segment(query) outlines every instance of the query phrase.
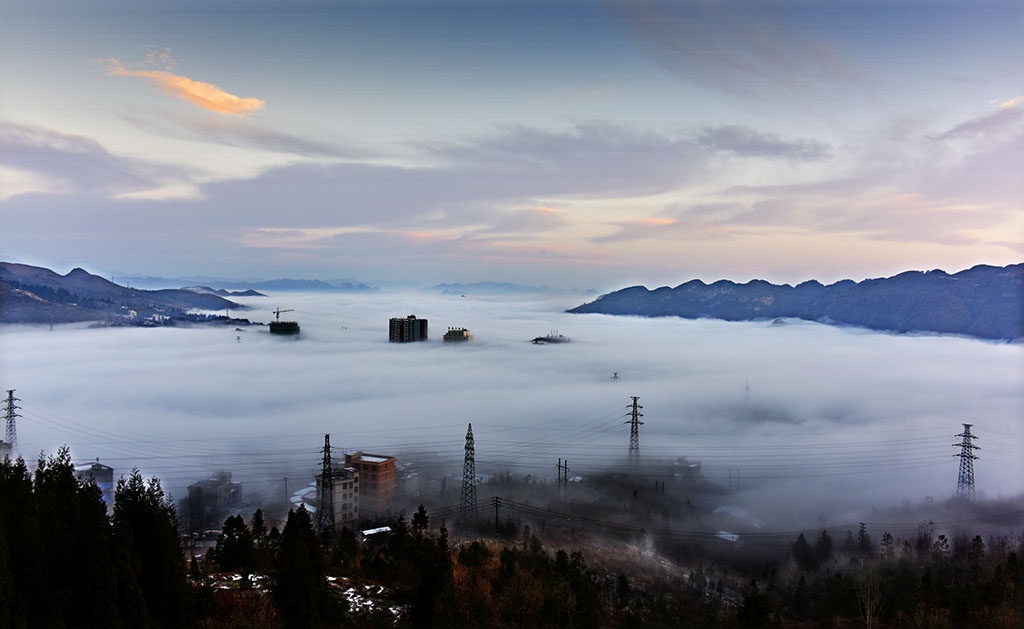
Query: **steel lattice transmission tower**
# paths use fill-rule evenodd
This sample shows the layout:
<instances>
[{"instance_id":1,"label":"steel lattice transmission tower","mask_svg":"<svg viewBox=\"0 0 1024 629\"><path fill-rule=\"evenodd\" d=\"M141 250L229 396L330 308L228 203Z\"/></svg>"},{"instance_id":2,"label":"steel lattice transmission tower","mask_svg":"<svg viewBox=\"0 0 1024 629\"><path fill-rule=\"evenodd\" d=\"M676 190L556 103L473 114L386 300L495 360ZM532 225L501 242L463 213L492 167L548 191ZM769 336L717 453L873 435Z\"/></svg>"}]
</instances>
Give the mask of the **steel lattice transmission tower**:
<instances>
[{"instance_id":1,"label":"steel lattice transmission tower","mask_svg":"<svg viewBox=\"0 0 1024 629\"><path fill-rule=\"evenodd\" d=\"M335 527L334 512L334 486L331 454L330 435L325 433L324 447L321 451L323 454L317 510L317 528L322 533L332 533Z\"/></svg>"},{"instance_id":2,"label":"steel lattice transmission tower","mask_svg":"<svg viewBox=\"0 0 1024 629\"><path fill-rule=\"evenodd\" d=\"M14 390L7 390L8 394L4 401L5 408L4 413L6 421L5 441L9 444L11 457L14 458L18 452L17 445L16 422L16 417L18 417L16 410L22 407L17 406L15 403L21 399L14 397Z\"/></svg>"},{"instance_id":3,"label":"steel lattice transmission tower","mask_svg":"<svg viewBox=\"0 0 1024 629\"><path fill-rule=\"evenodd\" d=\"M475 519L476 513L477 491L475 469L475 445L471 423L469 423L466 436L462 486L461 492L460 511L463 518L469 517Z\"/></svg>"},{"instance_id":4,"label":"steel lattice transmission tower","mask_svg":"<svg viewBox=\"0 0 1024 629\"><path fill-rule=\"evenodd\" d=\"M639 448L639 425L645 423L638 419L644 415L638 411L644 407L638 404L639 396L631 396L632 401L631 410L629 415L630 419L623 423L630 424L630 441L627 462L633 465L639 464L640 457Z\"/></svg>"},{"instance_id":5,"label":"steel lattice transmission tower","mask_svg":"<svg viewBox=\"0 0 1024 629\"><path fill-rule=\"evenodd\" d=\"M973 461L980 458L973 454L973 450L981 449L972 442L978 437L971 434L970 428L973 424L963 423L964 430L956 437L962 437L962 443L952 445L961 448L961 452L952 456L960 458L959 472L957 490L957 497L973 500L975 495L975 485Z\"/></svg>"}]
</instances>

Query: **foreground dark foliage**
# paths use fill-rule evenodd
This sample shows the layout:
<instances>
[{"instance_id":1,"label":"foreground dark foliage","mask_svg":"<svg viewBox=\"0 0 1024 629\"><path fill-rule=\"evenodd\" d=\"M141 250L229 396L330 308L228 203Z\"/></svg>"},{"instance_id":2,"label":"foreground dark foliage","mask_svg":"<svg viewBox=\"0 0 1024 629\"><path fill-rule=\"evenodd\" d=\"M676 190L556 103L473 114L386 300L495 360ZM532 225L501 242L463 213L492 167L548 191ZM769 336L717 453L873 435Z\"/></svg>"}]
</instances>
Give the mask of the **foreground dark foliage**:
<instances>
[{"instance_id":1,"label":"foreground dark foliage","mask_svg":"<svg viewBox=\"0 0 1024 629\"><path fill-rule=\"evenodd\" d=\"M0 463L0 627L24 627L102 626L107 627L177 627L192 623L183 556L179 548L176 518L156 479L146 482L136 470L117 484L113 517L109 520L98 488L76 480L67 448L62 448L54 457L39 460L33 476L22 459Z\"/></svg>"},{"instance_id":2,"label":"foreground dark foliage","mask_svg":"<svg viewBox=\"0 0 1024 629\"><path fill-rule=\"evenodd\" d=\"M679 571L599 571L587 565L582 553L545 548L540 539L510 520L504 542L478 540L452 547L443 521L435 530L422 506L408 522L399 517L387 538L363 543L347 528L332 535L318 535L305 508L290 512L282 530L269 529L260 510L247 521L238 515L226 519L217 547L186 569L174 512L156 479L145 481L137 471L119 481L110 518L96 486L76 481L66 448L54 456L39 461L33 475L21 460L0 463L0 627L384 627L396 625L422 627L658 627L665 626L732 627L810 626L1017 627L1024 618L1024 567L1019 558L1021 537L989 538L958 533L951 541L924 522L915 537L902 541L885 532L876 547L864 528L836 548L827 532L815 536L813 545L803 534L771 560L744 566L700 563L685 576ZM215 584L223 573L235 573L230 590ZM596 556L598 565L615 565L616 557ZM353 596L353 592L374 592L371 603Z\"/></svg>"}]
</instances>

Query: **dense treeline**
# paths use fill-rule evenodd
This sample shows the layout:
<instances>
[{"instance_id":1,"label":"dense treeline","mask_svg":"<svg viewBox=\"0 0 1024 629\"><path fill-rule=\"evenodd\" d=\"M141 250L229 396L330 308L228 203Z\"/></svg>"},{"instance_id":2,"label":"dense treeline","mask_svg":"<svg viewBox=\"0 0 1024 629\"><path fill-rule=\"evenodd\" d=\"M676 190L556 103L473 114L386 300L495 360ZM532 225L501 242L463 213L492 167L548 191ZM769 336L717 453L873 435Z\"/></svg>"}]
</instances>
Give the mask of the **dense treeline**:
<instances>
[{"instance_id":1,"label":"dense treeline","mask_svg":"<svg viewBox=\"0 0 1024 629\"><path fill-rule=\"evenodd\" d=\"M183 555L180 550L175 513L156 479L145 481L137 470L117 483L113 514L110 518L96 484L84 484L75 479L68 449L63 448L54 456L39 461L32 475L22 459L0 463L0 627L54 627L77 626L130 627L179 627L192 622Z\"/></svg>"},{"instance_id":2,"label":"dense treeline","mask_svg":"<svg viewBox=\"0 0 1024 629\"><path fill-rule=\"evenodd\" d=\"M21 460L0 463L0 627L370 627L395 625L453 627L858 626L1019 626L1024 618L1024 569L1019 560L1021 537L943 536L925 522L911 539L899 540L886 532L876 545L864 528L837 545L825 530L810 541L802 534L774 559L743 567L700 563L688 575L589 568L582 553L549 549L526 527L506 522L504 541L475 541L453 546L444 522L434 528L423 506L407 521L400 517L384 539L361 542L348 528L331 535L318 535L305 508L290 511L282 530L270 527L259 509L247 521L238 514L227 519L216 547L187 566L173 509L156 479L145 481L137 471L117 483L114 509L109 517L97 486L76 481L66 448L39 462L33 474ZM370 590L377 594L371 604L355 604L352 592ZM587 551L604 566L616 566L616 558Z\"/></svg>"}]
</instances>

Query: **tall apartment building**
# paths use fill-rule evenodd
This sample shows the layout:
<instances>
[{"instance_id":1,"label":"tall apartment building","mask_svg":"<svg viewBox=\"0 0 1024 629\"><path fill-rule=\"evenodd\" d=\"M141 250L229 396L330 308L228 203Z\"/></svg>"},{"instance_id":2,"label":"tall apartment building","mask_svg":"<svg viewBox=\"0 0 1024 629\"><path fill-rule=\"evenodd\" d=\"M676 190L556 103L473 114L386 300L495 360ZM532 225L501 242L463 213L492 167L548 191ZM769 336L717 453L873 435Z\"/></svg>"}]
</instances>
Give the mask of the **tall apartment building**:
<instances>
[{"instance_id":1,"label":"tall apartment building","mask_svg":"<svg viewBox=\"0 0 1024 629\"><path fill-rule=\"evenodd\" d=\"M419 319L414 315L409 315L405 318L391 318L389 326L389 342L402 342L427 341L428 320L424 319Z\"/></svg>"},{"instance_id":2,"label":"tall apartment building","mask_svg":"<svg viewBox=\"0 0 1024 629\"><path fill-rule=\"evenodd\" d=\"M355 467L348 467L333 472L333 490L334 518L336 526L350 526L358 522L360 510L360 473ZM316 475L316 482L317 492L315 505L320 505L319 494L321 486L321 475Z\"/></svg>"},{"instance_id":3,"label":"tall apartment building","mask_svg":"<svg viewBox=\"0 0 1024 629\"><path fill-rule=\"evenodd\" d=\"M396 483L396 458L391 456L370 454L359 452L345 454L345 466L354 468L359 472L360 482L360 508L364 514L383 514L390 511L395 493Z\"/></svg>"}]
</instances>

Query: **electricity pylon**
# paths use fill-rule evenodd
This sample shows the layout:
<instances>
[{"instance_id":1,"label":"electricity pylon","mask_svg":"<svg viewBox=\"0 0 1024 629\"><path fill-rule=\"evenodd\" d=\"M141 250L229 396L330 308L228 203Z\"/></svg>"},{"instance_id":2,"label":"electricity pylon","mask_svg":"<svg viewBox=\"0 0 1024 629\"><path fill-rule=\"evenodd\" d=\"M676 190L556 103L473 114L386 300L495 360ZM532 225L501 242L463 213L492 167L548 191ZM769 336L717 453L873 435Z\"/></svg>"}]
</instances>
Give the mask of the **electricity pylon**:
<instances>
[{"instance_id":1,"label":"electricity pylon","mask_svg":"<svg viewBox=\"0 0 1024 629\"><path fill-rule=\"evenodd\" d=\"M632 465L639 464L640 455L639 452L639 425L645 423L638 419L644 415L638 411L643 407L638 404L639 396L631 396L632 402L630 417L625 423L630 425L630 441L627 462Z\"/></svg>"},{"instance_id":2,"label":"electricity pylon","mask_svg":"<svg viewBox=\"0 0 1024 629\"><path fill-rule=\"evenodd\" d=\"M981 449L971 441L978 438L970 433L970 428L973 424L963 423L964 431L956 436L962 438L962 443L952 445L961 447L961 452L952 456L960 458L959 472L957 490L957 497L973 500L975 495L975 483L973 465L973 460L980 458L973 454L973 450Z\"/></svg>"},{"instance_id":3,"label":"electricity pylon","mask_svg":"<svg viewBox=\"0 0 1024 629\"><path fill-rule=\"evenodd\" d=\"M325 434L324 448L320 450L323 454L319 496L317 508L317 527L320 533L333 533L335 527L334 510L334 488L330 438L330 434Z\"/></svg>"},{"instance_id":4,"label":"electricity pylon","mask_svg":"<svg viewBox=\"0 0 1024 629\"><path fill-rule=\"evenodd\" d=\"M463 518L476 519L476 508L477 494L475 468L475 445L471 423L469 423L466 436L463 475L460 505L460 513Z\"/></svg>"}]
</instances>

